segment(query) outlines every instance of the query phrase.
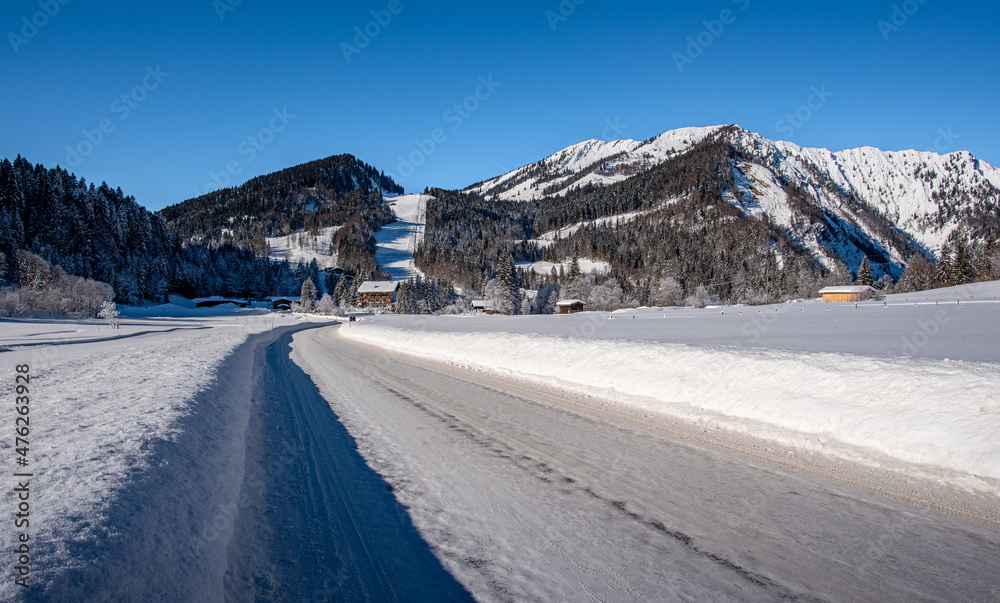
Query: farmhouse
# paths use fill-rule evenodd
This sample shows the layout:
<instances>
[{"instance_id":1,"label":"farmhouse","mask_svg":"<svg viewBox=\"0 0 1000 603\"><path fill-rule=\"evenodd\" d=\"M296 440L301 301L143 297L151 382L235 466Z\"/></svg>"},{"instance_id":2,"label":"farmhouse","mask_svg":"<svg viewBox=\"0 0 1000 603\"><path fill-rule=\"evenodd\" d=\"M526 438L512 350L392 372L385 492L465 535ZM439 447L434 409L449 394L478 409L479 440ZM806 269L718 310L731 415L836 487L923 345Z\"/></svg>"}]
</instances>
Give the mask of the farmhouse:
<instances>
[{"instance_id":1,"label":"farmhouse","mask_svg":"<svg viewBox=\"0 0 1000 603\"><path fill-rule=\"evenodd\" d=\"M497 313L494 306L494 302L490 300L472 300L471 304L474 311L478 312L482 312L486 314L495 314Z\"/></svg>"},{"instance_id":2,"label":"farmhouse","mask_svg":"<svg viewBox=\"0 0 1000 603\"><path fill-rule=\"evenodd\" d=\"M576 299L569 299L565 300L561 300L557 303L558 313L561 314L571 314L584 311L586 303L582 300Z\"/></svg>"},{"instance_id":3,"label":"farmhouse","mask_svg":"<svg viewBox=\"0 0 1000 603\"><path fill-rule=\"evenodd\" d=\"M854 302L865 301L871 298L875 294L875 289L870 286L833 286L823 288L819 292L822 296L824 302Z\"/></svg>"},{"instance_id":4,"label":"farmhouse","mask_svg":"<svg viewBox=\"0 0 1000 603\"><path fill-rule=\"evenodd\" d=\"M389 309L395 301L396 294L400 283L397 281L367 281L358 286L358 293L363 306L369 308L380 308Z\"/></svg>"}]
</instances>

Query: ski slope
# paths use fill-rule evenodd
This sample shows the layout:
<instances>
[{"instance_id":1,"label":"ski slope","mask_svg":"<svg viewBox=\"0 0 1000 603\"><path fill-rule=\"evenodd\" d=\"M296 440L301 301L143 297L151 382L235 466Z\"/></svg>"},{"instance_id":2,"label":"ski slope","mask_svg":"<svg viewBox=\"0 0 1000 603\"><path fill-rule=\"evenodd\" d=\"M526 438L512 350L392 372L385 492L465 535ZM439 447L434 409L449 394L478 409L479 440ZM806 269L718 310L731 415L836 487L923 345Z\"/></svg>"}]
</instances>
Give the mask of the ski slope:
<instances>
[{"instance_id":1,"label":"ski slope","mask_svg":"<svg viewBox=\"0 0 1000 603\"><path fill-rule=\"evenodd\" d=\"M386 201L398 219L395 223L384 226L374 234L377 246L376 259L380 267L391 275L393 280L405 280L421 274L413 262L413 253L419 243L423 239L426 208L426 204L433 196L415 194L395 197L387 197Z\"/></svg>"}]
</instances>

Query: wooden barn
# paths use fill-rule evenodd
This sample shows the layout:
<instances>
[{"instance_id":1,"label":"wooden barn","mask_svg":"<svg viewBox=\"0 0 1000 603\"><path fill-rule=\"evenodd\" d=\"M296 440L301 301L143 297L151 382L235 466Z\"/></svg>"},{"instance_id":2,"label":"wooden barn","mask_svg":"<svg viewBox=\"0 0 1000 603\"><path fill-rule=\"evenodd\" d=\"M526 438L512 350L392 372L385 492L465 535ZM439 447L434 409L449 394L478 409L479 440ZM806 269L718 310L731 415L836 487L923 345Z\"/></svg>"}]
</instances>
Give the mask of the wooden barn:
<instances>
[{"instance_id":1,"label":"wooden barn","mask_svg":"<svg viewBox=\"0 0 1000 603\"><path fill-rule=\"evenodd\" d=\"M400 283L397 281L367 281L358 286L358 291L362 305L367 308L373 308L390 309L395 301L396 294Z\"/></svg>"},{"instance_id":2,"label":"wooden barn","mask_svg":"<svg viewBox=\"0 0 1000 603\"><path fill-rule=\"evenodd\" d=\"M823 288L819 292L822 296L823 302L856 302L869 300L875 293L875 289L870 286L832 286Z\"/></svg>"},{"instance_id":3,"label":"wooden barn","mask_svg":"<svg viewBox=\"0 0 1000 603\"><path fill-rule=\"evenodd\" d=\"M582 300L576 299L569 299L565 300L561 300L557 303L558 313L561 314L571 314L585 311L584 310L587 303Z\"/></svg>"}]
</instances>

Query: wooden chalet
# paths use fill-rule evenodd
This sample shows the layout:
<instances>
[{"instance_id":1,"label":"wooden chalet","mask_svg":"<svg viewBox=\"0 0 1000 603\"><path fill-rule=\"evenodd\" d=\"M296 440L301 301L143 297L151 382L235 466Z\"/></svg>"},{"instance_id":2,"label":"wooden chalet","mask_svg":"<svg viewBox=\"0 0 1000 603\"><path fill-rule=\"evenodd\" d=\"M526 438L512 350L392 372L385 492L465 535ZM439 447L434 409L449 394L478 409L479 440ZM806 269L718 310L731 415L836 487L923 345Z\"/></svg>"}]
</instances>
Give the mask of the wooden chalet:
<instances>
[{"instance_id":1,"label":"wooden chalet","mask_svg":"<svg viewBox=\"0 0 1000 603\"><path fill-rule=\"evenodd\" d=\"M576 299L569 299L565 300L561 300L557 303L558 313L561 314L571 314L585 311L584 310L587 303L582 300Z\"/></svg>"},{"instance_id":2,"label":"wooden chalet","mask_svg":"<svg viewBox=\"0 0 1000 603\"><path fill-rule=\"evenodd\" d=\"M831 303L836 302L857 302L869 300L876 292L873 287L865 285L866 286L834 286L822 288L819 292L822 296L823 302Z\"/></svg>"},{"instance_id":3,"label":"wooden chalet","mask_svg":"<svg viewBox=\"0 0 1000 603\"><path fill-rule=\"evenodd\" d=\"M393 304L395 303L396 293L399 287L400 281L367 281L358 286L358 292L362 306L369 308L391 309Z\"/></svg>"}]
</instances>

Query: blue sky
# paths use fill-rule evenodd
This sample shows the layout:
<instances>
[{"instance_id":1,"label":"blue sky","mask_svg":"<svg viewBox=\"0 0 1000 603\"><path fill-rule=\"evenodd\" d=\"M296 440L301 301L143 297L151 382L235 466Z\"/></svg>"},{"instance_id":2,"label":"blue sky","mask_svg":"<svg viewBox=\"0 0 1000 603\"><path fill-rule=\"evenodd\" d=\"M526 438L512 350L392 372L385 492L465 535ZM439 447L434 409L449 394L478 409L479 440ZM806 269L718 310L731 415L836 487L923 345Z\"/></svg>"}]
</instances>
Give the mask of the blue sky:
<instances>
[{"instance_id":1,"label":"blue sky","mask_svg":"<svg viewBox=\"0 0 1000 603\"><path fill-rule=\"evenodd\" d=\"M591 138L647 138L676 127L735 123L769 137L836 149L869 145L886 149L969 150L985 161L1000 164L998 99L1000 67L997 4L924 0L817 3L720 0L698 3L585 0L453 3L412 0L274 3L261 0L191 0L133 3L72 0L6 0L0 12L2 94L0 98L0 155L66 167L87 179L119 186L153 211L216 187L333 154L350 153L394 176L410 192L429 186L459 188L535 161L571 144Z\"/></svg>"}]
</instances>

